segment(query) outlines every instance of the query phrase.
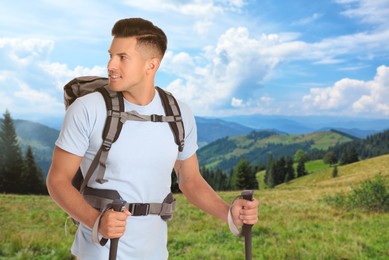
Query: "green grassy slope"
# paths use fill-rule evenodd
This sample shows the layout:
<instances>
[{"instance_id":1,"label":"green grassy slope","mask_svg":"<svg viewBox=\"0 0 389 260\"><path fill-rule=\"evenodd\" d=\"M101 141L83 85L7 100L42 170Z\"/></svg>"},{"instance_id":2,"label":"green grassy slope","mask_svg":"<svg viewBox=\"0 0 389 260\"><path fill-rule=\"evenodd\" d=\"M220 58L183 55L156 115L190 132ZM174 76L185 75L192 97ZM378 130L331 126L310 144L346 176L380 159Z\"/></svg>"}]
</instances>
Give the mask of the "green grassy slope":
<instances>
[{"instance_id":1,"label":"green grassy slope","mask_svg":"<svg viewBox=\"0 0 389 260\"><path fill-rule=\"evenodd\" d=\"M349 187L353 185L356 185L367 179L372 179L376 174L380 174L389 180L389 154L381 156L338 167L338 171L339 177L335 178L332 177L332 168L318 170L315 174L311 174L294 180L289 183L280 185L277 187L282 188L287 186L295 188L305 186L329 186L333 185L339 187Z\"/></svg>"},{"instance_id":2,"label":"green grassy slope","mask_svg":"<svg viewBox=\"0 0 389 260\"><path fill-rule=\"evenodd\" d=\"M346 211L333 208L323 202L324 196L342 191L347 191L367 179L373 178L378 172L389 180L389 154L338 168L340 177L331 178L331 169L317 172L276 188L256 191L255 195L261 204L259 211L259 223L253 227L253 259L389 259L389 235L387 231L389 220L389 214L367 213L356 211ZM67 235L64 230L64 224L67 216L48 196L28 196L0 195L0 259L72 259L69 251L75 230L71 223ZM244 245L242 240L231 235L225 223L220 222L189 204L183 195L176 195L178 208L173 220L169 224L169 236L168 247L170 254L169 259L244 259ZM228 202L240 192L220 192L219 195Z\"/></svg>"}]
</instances>

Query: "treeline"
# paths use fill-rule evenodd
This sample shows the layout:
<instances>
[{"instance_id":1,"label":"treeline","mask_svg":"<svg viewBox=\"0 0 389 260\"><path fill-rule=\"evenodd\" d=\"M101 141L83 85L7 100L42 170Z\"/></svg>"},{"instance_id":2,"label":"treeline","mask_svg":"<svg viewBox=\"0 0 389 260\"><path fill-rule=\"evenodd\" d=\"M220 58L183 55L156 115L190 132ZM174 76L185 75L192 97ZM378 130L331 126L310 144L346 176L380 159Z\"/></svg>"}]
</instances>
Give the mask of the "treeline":
<instances>
[{"instance_id":1,"label":"treeline","mask_svg":"<svg viewBox=\"0 0 389 260\"><path fill-rule=\"evenodd\" d=\"M364 139L356 140L348 143L342 144L337 145L328 149L329 153L331 151L335 153L336 157L340 160L344 154L350 153L354 153L358 155L359 160L362 160L375 157L386 154L389 154L389 130L385 130L385 131L369 136Z\"/></svg>"},{"instance_id":2,"label":"treeline","mask_svg":"<svg viewBox=\"0 0 389 260\"><path fill-rule=\"evenodd\" d=\"M241 159L238 163L233 170L231 170L228 174L224 173L219 169L212 170L205 167L201 167L200 171L204 179L216 190L235 190L254 189L258 189L259 187L256 177L256 175L258 168L252 166L246 159Z\"/></svg>"},{"instance_id":3,"label":"treeline","mask_svg":"<svg viewBox=\"0 0 389 260\"><path fill-rule=\"evenodd\" d=\"M234 169L227 173L225 173L219 169L209 169L205 167L201 167L200 172L203 177L212 188L217 191L235 190L256 189L260 188L258 182L256 178L256 174L259 169L251 165L247 160L241 159ZM181 181L184 182L185 178L178 181L176 175L173 170L172 175L172 185L171 190L175 193L180 192L178 185Z\"/></svg>"},{"instance_id":4,"label":"treeline","mask_svg":"<svg viewBox=\"0 0 389 260\"><path fill-rule=\"evenodd\" d=\"M316 159L323 159L325 163L332 165L338 164L343 165L375 157L386 154L389 154L389 130L385 130L385 131L369 136L364 139L356 139L353 141L346 143L338 144L332 147L330 147L325 151L315 151L315 153L309 152L307 157L311 160Z\"/></svg>"},{"instance_id":5,"label":"treeline","mask_svg":"<svg viewBox=\"0 0 389 260\"><path fill-rule=\"evenodd\" d=\"M285 156L278 159L274 159L271 153L269 156L269 160L266 169L264 179L264 183L268 186L266 187L272 188L276 186L285 182L288 182L294 179L307 175L308 173L305 167L305 164L308 160L308 154L300 149L295 152L294 158L289 156ZM296 162L297 166L295 168L294 166Z\"/></svg>"},{"instance_id":6,"label":"treeline","mask_svg":"<svg viewBox=\"0 0 389 260\"><path fill-rule=\"evenodd\" d=\"M48 194L44 183L42 171L38 165L36 164L32 149L29 145L27 148L25 154L23 154L17 136L13 121L8 110L3 115L4 117L0 129L0 193L32 194Z\"/></svg>"}]
</instances>

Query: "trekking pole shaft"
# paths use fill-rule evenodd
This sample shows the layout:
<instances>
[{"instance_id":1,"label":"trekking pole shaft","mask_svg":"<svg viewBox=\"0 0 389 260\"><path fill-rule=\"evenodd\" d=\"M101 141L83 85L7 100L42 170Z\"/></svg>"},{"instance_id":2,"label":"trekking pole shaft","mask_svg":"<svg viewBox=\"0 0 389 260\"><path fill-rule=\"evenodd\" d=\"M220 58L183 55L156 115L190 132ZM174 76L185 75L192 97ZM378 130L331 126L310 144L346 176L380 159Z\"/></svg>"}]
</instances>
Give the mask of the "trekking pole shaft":
<instances>
[{"instance_id":1,"label":"trekking pole shaft","mask_svg":"<svg viewBox=\"0 0 389 260\"><path fill-rule=\"evenodd\" d=\"M119 238L112 238L114 239L110 239L110 247L109 256L109 260L116 260L118 247ZM125 202L118 200L120 201L115 200L112 204L112 209L115 211L122 211L124 206Z\"/></svg>"},{"instance_id":2,"label":"trekking pole shaft","mask_svg":"<svg viewBox=\"0 0 389 260\"><path fill-rule=\"evenodd\" d=\"M242 233L245 238L245 259L247 260L251 260L252 258L252 236L251 232L253 224L243 224L242 231ZM241 193L243 199L251 201L253 200L253 194L254 192L250 190L246 190Z\"/></svg>"},{"instance_id":3,"label":"trekking pole shaft","mask_svg":"<svg viewBox=\"0 0 389 260\"><path fill-rule=\"evenodd\" d=\"M113 238L115 239L111 239L110 242L110 243L109 260L116 260L118 245L119 239L117 238Z\"/></svg>"},{"instance_id":4,"label":"trekking pole shaft","mask_svg":"<svg viewBox=\"0 0 389 260\"><path fill-rule=\"evenodd\" d=\"M245 259L247 260L251 260L252 258L252 238L251 231L252 225L250 225L244 224L242 232L243 232L245 239Z\"/></svg>"}]
</instances>

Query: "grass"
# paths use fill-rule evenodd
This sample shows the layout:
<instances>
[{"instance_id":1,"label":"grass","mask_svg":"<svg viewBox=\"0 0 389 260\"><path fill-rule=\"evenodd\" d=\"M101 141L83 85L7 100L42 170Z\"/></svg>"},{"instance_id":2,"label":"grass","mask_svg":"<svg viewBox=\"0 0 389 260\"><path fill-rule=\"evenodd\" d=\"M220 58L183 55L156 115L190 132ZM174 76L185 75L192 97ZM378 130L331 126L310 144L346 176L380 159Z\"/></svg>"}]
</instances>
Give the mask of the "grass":
<instances>
[{"instance_id":1,"label":"grass","mask_svg":"<svg viewBox=\"0 0 389 260\"><path fill-rule=\"evenodd\" d=\"M389 259L389 214L363 212L358 210L344 210L332 207L322 201L324 197L342 192L348 192L365 180L373 179L379 172L384 179L389 180L389 155L387 155L345 166L339 167L339 177L331 178L331 169L323 170L270 190L257 190L254 195L262 202L259 210L260 222L253 227L253 259ZM67 215L59 209L48 196L30 196L0 195L0 259L71 259L69 249L73 239L74 227L67 236L64 231L64 225ZM227 226L200 211L188 203L182 195L176 195L178 202L178 210L169 225L169 245L170 259L244 259L244 247L243 240L230 234ZM220 196L227 201L231 201L238 192L219 192Z\"/></svg>"}]
</instances>

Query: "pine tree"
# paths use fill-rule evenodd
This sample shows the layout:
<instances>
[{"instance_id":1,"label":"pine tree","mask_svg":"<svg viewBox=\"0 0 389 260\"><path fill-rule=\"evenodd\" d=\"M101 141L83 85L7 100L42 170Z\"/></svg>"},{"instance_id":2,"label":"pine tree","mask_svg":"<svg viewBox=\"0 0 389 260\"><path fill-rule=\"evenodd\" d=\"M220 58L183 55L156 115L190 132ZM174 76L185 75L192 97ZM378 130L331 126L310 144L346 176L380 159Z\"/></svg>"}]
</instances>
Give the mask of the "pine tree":
<instances>
[{"instance_id":1,"label":"pine tree","mask_svg":"<svg viewBox=\"0 0 389 260\"><path fill-rule=\"evenodd\" d=\"M349 157L350 155L349 159L349 163L359 162L357 161L359 161L359 157L355 147L354 146L350 148Z\"/></svg>"},{"instance_id":2,"label":"pine tree","mask_svg":"<svg viewBox=\"0 0 389 260\"><path fill-rule=\"evenodd\" d=\"M249 185L245 188L248 189L259 189L259 184L257 179L256 176L257 171L251 167L250 166L251 170L250 173L248 177L248 183Z\"/></svg>"},{"instance_id":3,"label":"pine tree","mask_svg":"<svg viewBox=\"0 0 389 260\"><path fill-rule=\"evenodd\" d=\"M28 146L26 153L25 159L24 161L22 179L20 183L21 189L21 193L30 194L43 194L45 189L42 172L38 165L35 163L34 156L32 150L30 146Z\"/></svg>"},{"instance_id":4,"label":"pine tree","mask_svg":"<svg viewBox=\"0 0 389 260\"><path fill-rule=\"evenodd\" d=\"M285 182L288 182L294 179L295 177L295 171L293 165L293 160L292 158L288 156L286 159L286 168L285 172L286 170Z\"/></svg>"},{"instance_id":5,"label":"pine tree","mask_svg":"<svg viewBox=\"0 0 389 260\"><path fill-rule=\"evenodd\" d=\"M334 151L329 151L324 155L323 160L323 162L330 165L330 166L337 163L337 159L336 155Z\"/></svg>"},{"instance_id":6,"label":"pine tree","mask_svg":"<svg viewBox=\"0 0 389 260\"><path fill-rule=\"evenodd\" d=\"M305 153L302 149L298 149L295 154L294 157L294 161L297 162L301 161L301 159L304 163L305 162L308 160L308 156L306 152Z\"/></svg>"},{"instance_id":7,"label":"pine tree","mask_svg":"<svg viewBox=\"0 0 389 260\"><path fill-rule=\"evenodd\" d=\"M336 164L334 168L333 167L332 176L333 178L338 177L338 170Z\"/></svg>"},{"instance_id":8,"label":"pine tree","mask_svg":"<svg viewBox=\"0 0 389 260\"><path fill-rule=\"evenodd\" d=\"M237 166L236 165L236 169L234 173L235 176L234 181L234 188L237 189L250 189L254 187L259 187L255 178L255 182L252 177L253 173L253 171L248 161L247 160L241 159ZM255 177L255 172L254 175Z\"/></svg>"},{"instance_id":9,"label":"pine tree","mask_svg":"<svg viewBox=\"0 0 389 260\"><path fill-rule=\"evenodd\" d=\"M306 175L307 173L305 168L305 164L304 160L300 160L298 161L297 170L297 177L301 177Z\"/></svg>"},{"instance_id":10,"label":"pine tree","mask_svg":"<svg viewBox=\"0 0 389 260\"><path fill-rule=\"evenodd\" d=\"M21 177L22 173L23 161L21 150L17 137L15 128L10 114L7 109L4 115L4 119L0 129L0 137L1 143L0 152L2 155L2 162L0 172L0 179L2 182L1 188L2 188L1 192L10 193L20 193L20 185Z\"/></svg>"},{"instance_id":11,"label":"pine tree","mask_svg":"<svg viewBox=\"0 0 389 260\"><path fill-rule=\"evenodd\" d=\"M284 157L281 157L280 159L275 162L274 171L274 179L275 185L278 185L284 182L286 174L286 161Z\"/></svg>"},{"instance_id":12,"label":"pine tree","mask_svg":"<svg viewBox=\"0 0 389 260\"><path fill-rule=\"evenodd\" d=\"M356 147L349 147L343 150L340 161L340 165L344 165L352 163L359 161L358 154L355 148Z\"/></svg>"},{"instance_id":13,"label":"pine tree","mask_svg":"<svg viewBox=\"0 0 389 260\"><path fill-rule=\"evenodd\" d=\"M264 178L264 181L269 188L273 188L275 186L274 177L274 165L273 156L270 152Z\"/></svg>"}]
</instances>

